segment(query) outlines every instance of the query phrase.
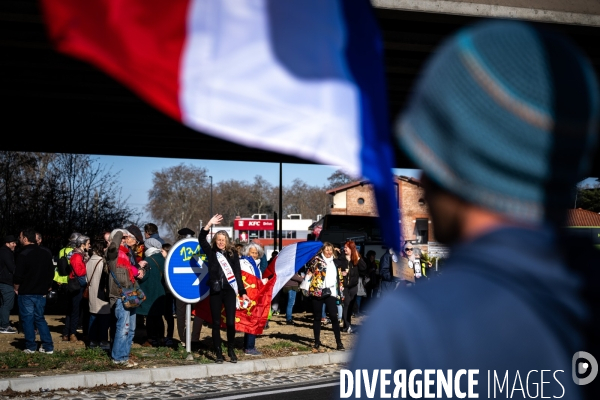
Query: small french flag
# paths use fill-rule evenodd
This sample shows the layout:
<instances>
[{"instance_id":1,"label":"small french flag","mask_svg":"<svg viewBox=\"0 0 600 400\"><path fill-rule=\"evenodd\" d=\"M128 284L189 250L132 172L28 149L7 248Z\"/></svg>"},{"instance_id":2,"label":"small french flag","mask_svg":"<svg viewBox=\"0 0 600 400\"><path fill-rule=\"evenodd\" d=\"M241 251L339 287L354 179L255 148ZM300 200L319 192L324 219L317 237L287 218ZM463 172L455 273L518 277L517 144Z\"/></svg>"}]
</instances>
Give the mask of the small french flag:
<instances>
[{"instance_id":1,"label":"small french flag","mask_svg":"<svg viewBox=\"0 0 600 400\"><path fill-rule=\"evenodd\" d=\"M274 276L275 282L273 288L273 292L272 299L279 291L292 277L299 270L316 255L324 243L317 241L308 241L291 244L283 248L273 261L272 260L263 274L266 277Z\"/></svg>"}]
</instances>

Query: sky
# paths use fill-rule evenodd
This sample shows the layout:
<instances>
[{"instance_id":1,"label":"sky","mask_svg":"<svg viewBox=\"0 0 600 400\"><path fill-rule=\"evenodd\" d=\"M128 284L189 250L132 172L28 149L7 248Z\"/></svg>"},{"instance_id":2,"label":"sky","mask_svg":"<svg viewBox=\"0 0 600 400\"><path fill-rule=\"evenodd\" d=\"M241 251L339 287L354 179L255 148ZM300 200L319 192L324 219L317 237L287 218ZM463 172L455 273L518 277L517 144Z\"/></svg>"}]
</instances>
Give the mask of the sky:
<instances>
[{"instance_id":1,"label":"sky","mask_svg":"<svg viewBox=\"0 0 600 400\"><path fill-rule=\"evenodd\" d=\"M197 167L202 167L208 169L208 175L213 177L213 184L232 179L253 182L255 176L260 175L275 186L279 186L279 163L271 163L186 159L91 155L94 159L108 171L115 173L119 172L119 181L122 191L122 198L127 200L128 205L143 213L142 221L151 221L151 217L145 213L144 208L147 203L149 191L152 187L153 173L183 163ZM288 186L297 178L312 186L321 186L328 183L327 178L339 168L333 166L306 164L295 164L283 163L282 168L282 177L283 187ZM421 171L413 169L394 169L394 174L418 178ZM135 180L124 171L135 171Z\"/></svg>"},{"instance_id":2,"label":"sky","mask_svg":"<svg viewBox=\"0 0 600 400\"><path fill-rule=\"evenodd\" d=\"M251 183L256 175L260 175L276 187L279 183L279 163L273 163L186 159L142 157L91 155L101 165L114 173L119 172L119 183L122 190L122 198L127 200L128 205L142 213L142 223L153 220L144 210L148 199L148 193L152 186L153 172L162 170L183 163L194 166L207 168L209 176L213 176L213 184L223 181L232 179L246 181ZM300 179L312 186L321 186L328 183L327 178L339 168L334 166L307 164L294 164L284 163L282 167L282 178L283 186L290 186L294 179ZM394 169L394 174L417 178L420 176L420 170L414 169ZM596 178L588 178L580 183L581 186L596 183ZM133 169L135 173L135 179L131 179L131 175L124 173Z\"/></svg>"}]
</instances>

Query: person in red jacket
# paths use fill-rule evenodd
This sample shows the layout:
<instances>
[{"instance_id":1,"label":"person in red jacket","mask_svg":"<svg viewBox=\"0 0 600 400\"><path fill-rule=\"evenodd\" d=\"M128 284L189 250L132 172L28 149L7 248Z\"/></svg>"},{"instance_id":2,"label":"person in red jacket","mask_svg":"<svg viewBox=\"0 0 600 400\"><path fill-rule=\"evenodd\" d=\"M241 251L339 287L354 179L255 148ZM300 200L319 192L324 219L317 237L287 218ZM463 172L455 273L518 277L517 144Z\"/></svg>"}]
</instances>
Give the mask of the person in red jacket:
<instances>
[{"instance_id":1,"label":"person in red jacket","mask_svg":"<svg viewBox=\"0 0 600 400\"><path fill-rule=\"evenodd\" d=\"M83 291L87 284L86 279L86 264L89 259L90 239L88 236L82 235L75 240L75 247L69 255L72 270L69 275L69 279L76 279L80 285L76 289L72 289L70 284L68 295L68 305L65 322L65 326L63 330L62 340L65 341L77 342L76 332L79 321L79 317Z\"/></svg>"}]
</instances>

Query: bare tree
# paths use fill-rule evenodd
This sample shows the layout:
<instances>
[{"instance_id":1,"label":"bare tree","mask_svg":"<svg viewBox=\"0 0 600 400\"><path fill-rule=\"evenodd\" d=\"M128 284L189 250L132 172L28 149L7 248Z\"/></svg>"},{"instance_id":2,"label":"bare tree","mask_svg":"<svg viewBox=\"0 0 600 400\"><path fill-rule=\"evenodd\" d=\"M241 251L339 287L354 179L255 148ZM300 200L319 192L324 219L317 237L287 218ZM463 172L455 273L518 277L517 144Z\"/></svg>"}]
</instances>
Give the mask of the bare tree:
<instances>
[{"instance_id":1,"label":"bare tree","mask_svg":"<svg viewBox=\"0 0 600 400\"><path fill-rule=\"evenodd\" d=\"M248 199L248 194L250 191L250 185L245 181L230 180L219 182L215 190L213 211L223 215L223 226L231 226L236 216L246 217L249 216Z\"/></svg>"},{"instance_id":2,"label":"bare tree","mask_svg":"<svg viewBox=\"0 0 600 400\"><path fill-rule=\"evenodd\" d=\"M135 217L136 213L129 209L121 197L119 185L115 184L117 175L107 171L88 155L58 154L19 152L0 152L0 225L4 234L15 233L21 228L31 227L41 232L44 237L44 244L56 252L64 243L67 237L75 230L93 236L101 234L103 230L121 226L125 221Z\"/></svg>"},{"instance_id":3,"label":"bare tree","mask_svg":"<svg viewBox=\"0 0 600 400\"><path fill-rule=\"evenodd\" d=\"M157 223L167 227L168 233L164 236L177 237L177 231L184 227L195 228L201 220L207 221L210 217L210 186L207 168L190 166L182 163L178 165L163 169L157 172L153 172L153 187L148 193L149 202L146 209Z\"/></svg>"},{"instance_id":4,"label":"bare tree","mask_svg":"<svg viewBox=\"0 0 600 400\"><path fill-rule=\"evenodd\" d=\"M248 204L248 208L249 214L269 214L271 216L277 203L277 199L276 188L260 175L254 177L254 183L250 186L248 196L249 201Z\"/></svg>"},{"instance_id":5,"label":"bare tree","mask_svg":"<svg viewBox=\"0 0 600 400\"><path fill-rule=\"evenodd\" d=\"M289 214L302 214L303 218L308 218L315 219L318 214L324 215L328 212L330 201L329 196L326 192L326 188L317 186L311 186L299 179L295 179L290 187L285 187L283 195L284 211L284 215Z\"/></svg>"}]
</instances>

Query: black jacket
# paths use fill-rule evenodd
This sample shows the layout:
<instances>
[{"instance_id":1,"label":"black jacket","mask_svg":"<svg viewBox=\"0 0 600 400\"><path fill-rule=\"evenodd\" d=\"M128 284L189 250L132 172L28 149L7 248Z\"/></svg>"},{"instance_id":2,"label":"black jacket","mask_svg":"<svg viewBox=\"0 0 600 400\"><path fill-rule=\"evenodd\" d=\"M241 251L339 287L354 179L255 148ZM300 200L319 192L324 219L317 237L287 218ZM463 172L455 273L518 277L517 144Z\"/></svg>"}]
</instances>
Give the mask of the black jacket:
<instances>
[{"instance_id":1,"label":"black jacket","mask_svg":"<svg viewBox=\"0 0 600 400\"><path fill-rule=\"evenodd\" d=\"M16 268L13 278L14 284L19 284L20 286L18 291L19 295L46 295L51 287L54 275L54 266L51 254L47 251L41 248L36 244L31 244L24 247L22 251L16 256Z\"/></svg>"},{"instance_id":2,"label":"black jacket","mask_svg":"<svg viewBox=\"0 0 600 400\"><path fill-rule=\"evenodd\" d=\"M202 249L207 256L209 269L209 282L221 280L221 284L224 289L231 288L225 277L217 258L216 253L218 250L210 245L206 239L209 231L204 229L200 229L199 238L199 242ZM237 252L234 252L231 256L226 252L223 253L233 271L238 287L238 294L241 295L246 294L241 274L241 269ZM212 284L208 286L212 288Z\"/></svg>"},{"instance_id":3,"label":"black jacket","mask_svg":"<svg viewBox=\"0 0 600 400\"><path fill-rule=\"evenodd\" d=\"M359 276L363 276L367 273L367 268L366 264L362 258L359 258L358 263L355 265L348 261L346 259L343 254L340 258L342 265L342 271L348 270L347 276L344 276L344 288L352 288L358 285Z\"/></svg>"},{"instance_id":4,"label":"black jacket","mask_svg":"<svg viewBox=\"0 0 600 400\"><path fill-rule=\"evenodd\" d=\"M13 285L13 276L15 269L15 265L14 254L12 250L5 245L0 246L0 283L4 283L9 285Z\"/></svg>"}]
</instances>

